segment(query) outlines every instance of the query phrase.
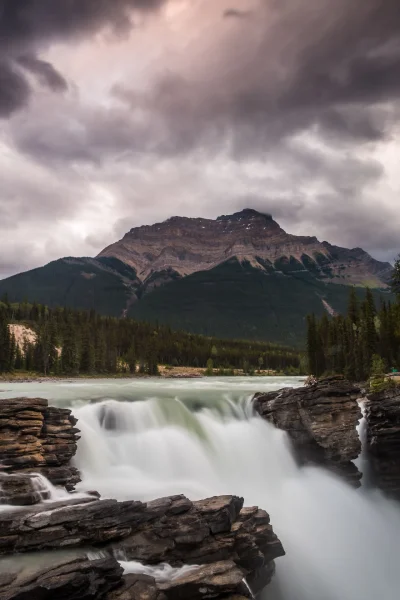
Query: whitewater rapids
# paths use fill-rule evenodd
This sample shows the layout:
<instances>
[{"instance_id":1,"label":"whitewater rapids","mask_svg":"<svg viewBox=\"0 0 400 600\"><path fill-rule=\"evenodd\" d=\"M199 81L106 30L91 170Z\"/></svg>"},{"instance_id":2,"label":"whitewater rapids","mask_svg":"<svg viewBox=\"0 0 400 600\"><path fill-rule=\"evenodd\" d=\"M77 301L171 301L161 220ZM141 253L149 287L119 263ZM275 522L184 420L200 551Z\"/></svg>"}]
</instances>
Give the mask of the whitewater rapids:
<instances>
[{"instance_id":1,"label":"whitewater rapids","mask_svg":"<svg viewBox=\"0 0 400 600\"><path fill-rule=\"evenodd\" d=\"M252 412L250 399L253 392L279 388L285 385L303 385L298 380L234 378L169 382L147 380L128 384L102 383L70 384L58 389L58 404L72 407L81 431L76 463L82 474L81 490L96 489L105 497L142 500L182 493L194 500L220 494L236 494L244 497L246 505L258 505L270 513L272 524L286 551L286 556L277 560L277 575L264 592L263 600L398 600L400 587L400 507L375 491L353 489L332 474L317 468L298 468L292 456L286 434L275 429Z\"/></svg>"}]
</instances>

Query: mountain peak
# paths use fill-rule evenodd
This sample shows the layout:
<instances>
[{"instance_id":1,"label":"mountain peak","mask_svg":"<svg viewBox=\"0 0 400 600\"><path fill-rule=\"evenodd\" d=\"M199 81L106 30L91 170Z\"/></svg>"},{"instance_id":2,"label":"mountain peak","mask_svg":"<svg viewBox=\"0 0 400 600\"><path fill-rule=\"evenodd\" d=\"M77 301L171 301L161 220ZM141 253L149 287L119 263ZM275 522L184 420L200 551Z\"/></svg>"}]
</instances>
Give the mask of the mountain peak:
<instances>
[{"instance_id":1,"label":"mountain peak","mask_svg":"<svg viewBox=\"0 0 400 600\"><path fill-rule=\"evenodd\" d=\"M275 222L273 219L271 214L267 213L262 213L254 209L250 208L245 208L240 211L229 215L224 215L220 216L215 220L220 221L225 221L229 220L231 221L235 221L243 219L251 219L255 218L264 220L266 221Z\"/></svg>"}]
</instances>

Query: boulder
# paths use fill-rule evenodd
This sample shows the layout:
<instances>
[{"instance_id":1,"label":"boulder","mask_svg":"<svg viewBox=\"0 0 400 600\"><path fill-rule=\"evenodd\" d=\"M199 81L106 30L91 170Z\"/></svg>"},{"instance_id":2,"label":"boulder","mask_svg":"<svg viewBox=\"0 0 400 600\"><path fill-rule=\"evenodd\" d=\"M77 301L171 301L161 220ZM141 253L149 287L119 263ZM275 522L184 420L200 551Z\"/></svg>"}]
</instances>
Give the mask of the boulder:
<instances>
[{"instance_id":1,"label":"boulder","mask_svg":"<svg viewBox=\"0 0 400 600\"><path fill-rule=\"evenodd\" d=\"M400 387L368 395L365 404L365 415L367 422L367 454L369 461L371 482L391 496L400 500Z\"/></svg>"},{"instance_id":2,"label":"boulder","mask_svg":"<svg viewBox=\"0 0 400 600\"><path fill-rule=\"evenodd\" d=\"M301 388L289 388L267 393L256 394L253 401L255 410L263 418L279 428L287 432L292 442L295 454L301 464L314 464L323 466L342 476L351 484L357 488L360 484L361 474L352 461L358 457L361 451L361 445L356 428L362 416L357 400L362 395L359 388L340 377L330 377Z\"/></svg>"},{"instance_id":3,"label":"boulder","mask_svg":"<svg viewBox=\"0 0 400 600\"><path fill-rule=\"evenodd\" d=\"M33 472L42 474L46 477L55 485L62 485L70 492L80 480L78 471L69 465L70 460L76 453L79 430L75 428L76 420L68 409L49 407L46 399L17 398L3 400L0 404L0 468L5 472Z\"/></svg>"},{"instance_id":4,"label":"boulder","mask_svg":"<svg viewBox=\"0 0 400 600\"><path fill-rule=\"evenodd\" d=\"M113 558L105 558L92 561L86 558L60 561L57 565L45 568L32 567L25 572L12 574L0 574L0 600L53 600L57 598L64 600L96 600L105 597L109 591L122 584L122 576L123 570L117 561Z\"/></svg>"},{"instance_id":5,"label":"boulder","mask_svg":"<svg viewBox=\"0 0 400 600\"><path fill-rule=\"evenodd\" d=\"M11 475L0 473L0 505L26 506L30 505L34 505L50 498L50 492L43 484L40 478L32 474Z\"/></svg>"},{"instance_id":6,"label":"boulder","mask_svg":"<svg viewBox=\"0 0 400 600\"><path fill-rule=\"evenodd\" d=\"M158 588L163 592L163 596L168 600L200 600L203 598L216 598L225 597L229 595L237 594L243 597L251 598L251 593L244 580L242 571L231 561L224 561L208 565L203 566L196 570L167 582L158 584Z\"/></svg>"}]
</instances>

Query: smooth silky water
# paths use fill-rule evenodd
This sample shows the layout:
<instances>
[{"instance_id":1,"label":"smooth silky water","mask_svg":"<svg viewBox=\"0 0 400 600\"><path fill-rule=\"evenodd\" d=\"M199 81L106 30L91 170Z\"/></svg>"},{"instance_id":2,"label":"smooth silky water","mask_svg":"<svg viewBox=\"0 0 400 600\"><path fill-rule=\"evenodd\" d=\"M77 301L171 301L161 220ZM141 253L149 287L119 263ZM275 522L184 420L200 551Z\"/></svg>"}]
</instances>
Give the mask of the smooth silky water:
<instances>
[{"instance_id":1,"label":"smooth silky water","mask_svg":"<svg viewBox=\"0 0 400 600\"><path fill-rule=\"evenodd\" d=\"M247 505L259 505L270 513L272 523L286 550L286 556L277 560L277 574L273 582L264 592L263 600L377 600L397 600L400 595L400 506L386 499L378 492L366 489L354 490L334 476L318 468L298 468L292 456L286 434L275 429L253 413L250 400L254 392L304 385L299 378L256 378L219 378L180 380L143 379L139 380L95 380L34 384L5 384L0 387L0 398L27 396L48 398L54 406L70 406L78 420L82 436L75 461L82 474L80 490L97 489L104 497L145 500L172 494L183 493L193 500L217 494L234 494L243 496ZM365 466L361 456L359 466Z\"/></svg>"}]
</instances>

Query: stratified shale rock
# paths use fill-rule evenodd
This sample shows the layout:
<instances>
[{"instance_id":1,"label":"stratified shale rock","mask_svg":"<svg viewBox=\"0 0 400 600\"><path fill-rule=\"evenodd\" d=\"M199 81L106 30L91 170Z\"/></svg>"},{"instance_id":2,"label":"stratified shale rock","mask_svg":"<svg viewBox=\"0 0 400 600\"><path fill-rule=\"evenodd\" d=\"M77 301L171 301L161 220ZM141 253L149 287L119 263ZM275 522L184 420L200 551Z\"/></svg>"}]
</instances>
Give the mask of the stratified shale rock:
<instances>
[{"instance_id":1,"label":"stratified shale rock","mask_svg":"<svg viewBox=\"0 0 400 600\"><path fill-rule=\"evenodd\" d=\"M365 415L367 422L367 452L369 460L372 483L390 495L400 500L400 388L389 390L368 395L365 405Z\"/></svg>"},{"instance_id":2,"label":"stratified shale rock","mask_svg":"<svg viewBox=\"0 0 400 600\"><path fill-rule=\"evenodd\" d=\"M53 484L65 486L68 491L73 490L76 483L80 482L79 473L75 468L69 466L69 462L76 452L79 430L75 428L76 420L68 409L49 407L46 399L38 399L18 398L2 400L0 404L0 467L5 473L28 472L40 473L49 479Z\"/></svg>"},{"instance_id":3,"label":"stratified shale rock","mask_svg":"<svg viewBox=\"0 0 400 600\"><path fill-rule=\"evenodd\" d=\"M0 574L0 600L52 600L56 599L63 600L92 600L104 598L107 592L122 584L122 576L123 570L114 558L107 558L91 561L85 558L73 560L61 561L55 566L38 569L30 569L27 574Z\"/></svg>"},{"instance_id":4,"label":"stratified shale rock","mask_svg":"<svg viewBox=\"0 0 400 600\"><path fill-rule=\"evenodd\" d=\"M50 493L46 487L42 483L41 479L35 475L31 474L11 475L0 473L0 505L27 506L37 504L50 498Z\"/></svg>"},{"instance_id":5,"label":"stratified shale rock","mask_svg":"<svg viewBox=\"0 0 400 600\"><path fill-rule=\"evenodd\" d=\"M362 416L357 400L360 396L360 389L339 377L331 377L301 388L288 388L264 394L257 394L254 398L254 409L265 419L277 427L287 432L293 444L297 457L302 464L314 464L321 465L346 478L348 482L357 487L362 476L352 461L358 457L361 451L361 446L356 427Z\"/></svg>"},{"instance_id":6,"label":"stratified shale rock","mask_svg":"<svg viewBox=\"0 0 400 600\"><path fill-rule=\"evenodd\" d=\"M183 496L173 496L145 504L133 501L119 502L114 500L76 499L69 503L61 502L49 504L44 511L43 506L0 513L0 554L5 554L91 545L121 551L127 560L134 560L150 564L165 562L178 566L185 564L206 564L229 560L234 561L244 576L259 573L265 582L269 581L274 571L272 560L284 555L284 551L270 524L268 513L257 508L243 508L243 499L233 496L224 496L193 503Z\"/></svg>"},{"instance_id":7,"label":"stratified shale rock","mask_svg":"<svg viewBox=\"0 0 400 600\"><path fill-rule=\"evenodd\" d=\"M243 580L243 574L239 568L231 561L226 561L204 566L190 573L177 578L165 583L158 584L158 586L167 600L200 600L203 598L212 598L225 597L231 594L239 594L244 597L251 597L250 591Z\"/></svg>"}]
</instances>

